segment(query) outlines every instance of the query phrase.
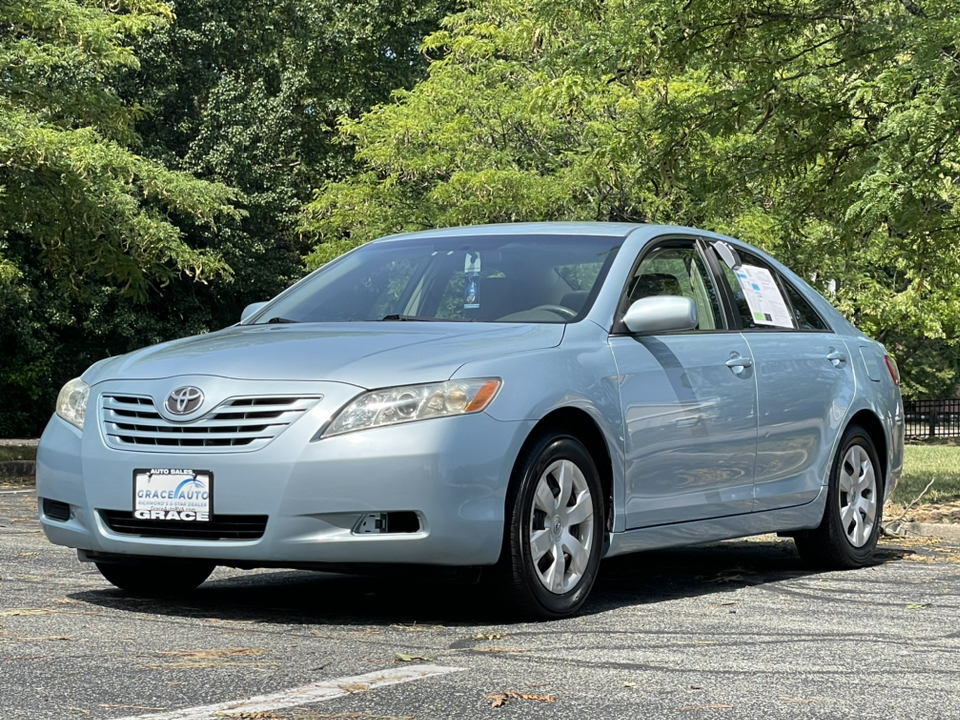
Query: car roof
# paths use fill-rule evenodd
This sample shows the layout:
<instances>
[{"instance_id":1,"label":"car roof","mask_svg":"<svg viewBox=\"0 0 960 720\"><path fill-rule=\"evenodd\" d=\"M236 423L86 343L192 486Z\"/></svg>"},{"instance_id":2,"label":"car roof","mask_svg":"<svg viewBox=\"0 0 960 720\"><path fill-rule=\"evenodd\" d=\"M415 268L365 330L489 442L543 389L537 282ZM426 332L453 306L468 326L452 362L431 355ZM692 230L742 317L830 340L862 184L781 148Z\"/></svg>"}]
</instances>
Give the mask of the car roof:
<instances>
[{"instance_id":1,"label":"car roof","mask_svg":"<svg viewBox=\"0 0 960 720\"><path fill-rule=\"evenodd\" d=\"M402 240L458 237L544 235L574 235L624 238L637 229L651 226L635 223L570 221L572 222L524 222L476 225L434 229L389 235L374 241L378 243Z\"/></svg>"}]
</instances>

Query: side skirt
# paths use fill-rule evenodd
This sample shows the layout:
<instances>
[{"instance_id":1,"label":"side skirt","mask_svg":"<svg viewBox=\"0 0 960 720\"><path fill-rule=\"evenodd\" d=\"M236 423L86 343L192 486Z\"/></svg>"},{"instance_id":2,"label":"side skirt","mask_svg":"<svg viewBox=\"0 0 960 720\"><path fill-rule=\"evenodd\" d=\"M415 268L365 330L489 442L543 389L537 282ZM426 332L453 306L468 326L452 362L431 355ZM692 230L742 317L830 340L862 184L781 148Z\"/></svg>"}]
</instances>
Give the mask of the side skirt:
<instances>
[{"instance_id":1,"label":"side skirt","mask_svg":"<svg viewBox=\"0 0 960 720\"><path fill-rule=\"evenodd\" d=\"M822 520L827 489L825 485L814 500L803 505L788 508L680 523L642 528L619 533L607 533L607 545L603 557L609 557L639 551L705 543L769 533L785 533L816 528Z\"/></svg>"}]
</instances>

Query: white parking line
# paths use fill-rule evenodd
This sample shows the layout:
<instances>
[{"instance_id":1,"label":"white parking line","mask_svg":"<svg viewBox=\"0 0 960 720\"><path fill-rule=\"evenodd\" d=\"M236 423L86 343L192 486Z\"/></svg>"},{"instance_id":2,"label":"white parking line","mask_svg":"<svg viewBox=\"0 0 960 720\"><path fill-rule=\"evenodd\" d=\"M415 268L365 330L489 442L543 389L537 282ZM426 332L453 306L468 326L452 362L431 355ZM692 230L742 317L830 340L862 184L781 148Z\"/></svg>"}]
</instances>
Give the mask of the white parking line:
<instances>
[{"instance_id":1,"label":"white parking line","mask_svg":"<svg viewBox=\"0 0 960 720\"><path fill-rule=\"evenodd\" d=\"M201 706L167 712L125 717L116 720L224 720L231 717L250 717L255 713L263 713L338 698L354 693L460 671L464 668L423 665L413 665L373 672L362 675L332 679L271 694L252 697L246 700Z\"/></svg>"},{"instance_id":2,"label":"white parking line","mask_svg":"<svg viewBox=\"0 0 960 720\"><path fill-rule=\"evenodd\" d=\"M9 494L23 494L35 492L33 488L28 489L20 490L4 490L0 491L0 495Z\"/></svg>"}]
</instances>

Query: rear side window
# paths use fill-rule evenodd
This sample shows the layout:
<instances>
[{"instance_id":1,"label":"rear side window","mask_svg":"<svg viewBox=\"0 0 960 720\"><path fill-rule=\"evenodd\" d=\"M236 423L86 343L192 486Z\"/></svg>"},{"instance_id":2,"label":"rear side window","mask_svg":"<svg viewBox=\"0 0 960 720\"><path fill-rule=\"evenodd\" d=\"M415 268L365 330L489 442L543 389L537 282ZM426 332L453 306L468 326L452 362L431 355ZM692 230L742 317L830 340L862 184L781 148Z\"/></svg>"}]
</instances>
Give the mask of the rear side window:
<instances>
[{"instance_id":1,"label":"rear side window","mask_svg":"<svg viewBox=\"0 0 960 720\"><path fill-rule=\"evenodd\" d=\"M795 329L813 331L830 331L829 327L802 294L764 261L749 251L724 244L723 248L714 247L721 259L719 263L730 290L743 330L774 330ZM734 265L732 269L722 258L725 254Z\"/></svg>"},{"instance_id":2,"label":"rear side window","mask_svg":"<svg viewBox=\"0 0 960 720\"><path fill-rule=\"evenodd\" d=\"M778 331L797 328L790 305L783 291L783 284L778 275L768 264L751 253L739 248L733 248L724 242L725 252L718 252L723 275L731 292L736 312L739 316L742 328L746 330L769 330ZM733 267L722 259L724 255L728 255L733 263Z\"/></svg>"},{"instance_id":3,"label":"rear side window","mask_svg":"<svg viewBox=\"0 0 960 720\"><path fill-rule=\"evenodd\" d=\"M801 330L822 331L830 332L830 329L802 294L786 281L782 281L781 284L790 302L797 325Z\"/></svg>"}]
</instances>

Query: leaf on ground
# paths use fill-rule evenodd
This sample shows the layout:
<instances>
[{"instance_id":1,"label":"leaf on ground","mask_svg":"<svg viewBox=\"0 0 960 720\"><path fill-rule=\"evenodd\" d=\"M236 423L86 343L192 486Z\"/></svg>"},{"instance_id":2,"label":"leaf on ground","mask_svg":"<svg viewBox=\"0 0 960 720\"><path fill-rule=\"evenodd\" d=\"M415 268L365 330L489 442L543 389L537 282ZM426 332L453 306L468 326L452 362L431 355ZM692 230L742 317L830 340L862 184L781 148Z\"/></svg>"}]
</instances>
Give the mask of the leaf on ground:
<instances>
[{"instance_id":1,"label":"leaf on ground","mask_svg":"<svg viewBox=\"0 0 960 720\"><path fill-rule=\"evenodd\" d=\"M161 651L159 655L180 657L199 658L206 659L211 658L241 656L258 655L262 654L266 651L261 648L221 648L217 649L195 650L165 651Z\"/></svg>"},{"instance_id":2,"label":"leaf on ground","mask_svg":"<svg viewBox=\"0 0 960 720\"><path fill-rule=\"evenodd\" d=\"M413 662L417 661L424 662L428 662L432 659L427 657L422 656L403 653L396 653L394 657L394 662Z\"/></svg>"},{"instance_id":3,"label":"leaf on ground","mask_svg":"<svg viewBox=\"0 0 960 720\"><path fill-rule=\"evenodd\" d=\"M367 692L369 689L369 685L362 683L352 683L338 686L342 691L352 694Z\"/></svg>"},{"instance_id":4,"label":"leaf on ground","mask_svg":"<svg viewBox=\"0 0 960 720\"><path fill-rule=\"evenodd\" d=\"M163 651L158 654L168 660L162 667L188 668L193 669L223 667L234 665L258 665L258 660L250 660L266 653L265 649L257 648L221 648L217 649L170 651Z\"/></svg>"},{"instance_id":5,"label":"leaf on ground","mask_svg":"<svg viewBox=\"0 0 960 720\"><path fill-rule=\"evenodd\" d=\"M477 633L473 638L474 641L490 641L502 639L504 636L500 633Z\"/></svg>"},{"instance_id":6,"label":"leaf on ground","mask_svg":"<svg viewBox=\"0 0 960 720\"><path fill-rule=\"evenodd\" d=\"M491 706L495 708L504 706L510 700L521 700L541 702L552 703L556 701L556 697L552 695L548 695L525 693L511 691L507 691L502 693L492 693L487 695L487 699L491 700Z\"/></svg>"}]
</instances>

